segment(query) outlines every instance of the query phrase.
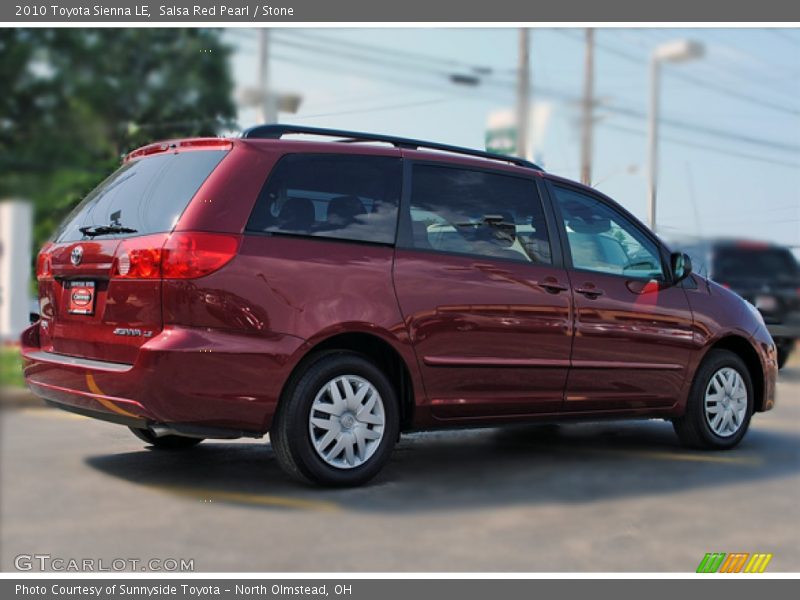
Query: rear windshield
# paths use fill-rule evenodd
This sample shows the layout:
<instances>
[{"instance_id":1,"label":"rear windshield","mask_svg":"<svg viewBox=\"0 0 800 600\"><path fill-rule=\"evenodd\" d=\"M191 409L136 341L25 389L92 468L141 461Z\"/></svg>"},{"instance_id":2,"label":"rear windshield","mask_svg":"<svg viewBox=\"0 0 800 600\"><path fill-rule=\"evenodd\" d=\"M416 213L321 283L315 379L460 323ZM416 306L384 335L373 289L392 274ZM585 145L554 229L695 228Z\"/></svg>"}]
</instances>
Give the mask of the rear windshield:
<instances>
[{"instance_id":1,"label":"rear windshield","mask_svg":"<svg viewBox=\"0 0 800 600\"><path fill-rule=\"evenodd\" d=\"M94 237L115 237L141 235L171 231L191 199L205 180L226 154L225 150L207 150L159 155L124 164L96 188L82 201L62 224L54 237L57 242L78 241L86 237L79 229L89 227L94 228L107 226L132 230L125 233L110 233Z\"/></svg>"},{"instance_id":2,"label":"rear windshield","mask_svg":"<svg viewBox=\"0 0 800 600\"><path fill-rule=\"evenodd\" d=\"M762 249L741 247L743 248L719 248L715 261L714 268L715 278L730 279L752 278L757 279L773 278L778 279L795 279L798 275L798 265L792 254L787 250L779 248Z\"/></svg>"}]
</instances>

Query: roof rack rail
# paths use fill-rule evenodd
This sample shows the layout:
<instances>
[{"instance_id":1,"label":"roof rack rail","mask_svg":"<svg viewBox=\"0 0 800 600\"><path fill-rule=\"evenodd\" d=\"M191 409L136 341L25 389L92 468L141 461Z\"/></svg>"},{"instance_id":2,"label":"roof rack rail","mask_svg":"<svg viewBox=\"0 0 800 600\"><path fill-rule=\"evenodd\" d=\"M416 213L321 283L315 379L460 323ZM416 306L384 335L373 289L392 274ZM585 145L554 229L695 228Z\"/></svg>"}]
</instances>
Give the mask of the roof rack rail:
<instances>
[{"instance_id":1,"label":"roof rack rail","mask_svg":"<svg viewBox=\"0 0 800 600\"><path fill-rule=\"evenodd\" d=\"M283 124L272 124L252 127L243 131L242 138L253 139L279 139L288 134L302 134L341 138L337 141L349 143L374 141L391 144L398 148L410 149L414 150L424 148L506 162L519 166L542 171L541 167L530 161L521 158L456 146L407 138L360 132Z\"/></svg>"}]
</instances>

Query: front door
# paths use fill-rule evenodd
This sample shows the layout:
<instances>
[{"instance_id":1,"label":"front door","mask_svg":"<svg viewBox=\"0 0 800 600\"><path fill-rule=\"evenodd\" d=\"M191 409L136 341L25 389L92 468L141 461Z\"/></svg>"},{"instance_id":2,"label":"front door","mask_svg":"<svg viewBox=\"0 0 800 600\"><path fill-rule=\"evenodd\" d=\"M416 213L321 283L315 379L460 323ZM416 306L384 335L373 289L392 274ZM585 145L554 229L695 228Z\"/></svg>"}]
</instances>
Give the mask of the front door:
<instances>
[{"instance_id":1,"label":"front door","mask_svg":"<svg viewBox=\"0 0 800 600\"><path fill-rule=\"evenodd\" d=\"M565 399L565 410L632 409L670 406L679 400L688 372L692 335L692 316L683 286L670 284L661 247L644 228L601 196L567 186L551 185L550 189L559 217L559 224L565 243L575 309L575 333Z\"/></svg>"}]
</instances>

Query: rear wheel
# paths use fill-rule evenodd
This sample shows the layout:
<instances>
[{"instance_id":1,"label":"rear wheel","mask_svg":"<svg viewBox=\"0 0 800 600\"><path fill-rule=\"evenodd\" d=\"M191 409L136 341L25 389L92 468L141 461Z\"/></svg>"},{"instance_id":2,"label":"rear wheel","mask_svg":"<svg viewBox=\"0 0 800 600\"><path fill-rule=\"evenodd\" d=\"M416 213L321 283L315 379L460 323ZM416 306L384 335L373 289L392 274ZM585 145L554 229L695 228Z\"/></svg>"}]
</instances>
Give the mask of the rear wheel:
<instances>
[{"instance_id":1,"label":"rear wheel","mask_svg":"<svg viewBox=\"0 0 800 600\"><path fill-rule=\"evenodd\" d=\"M170 450L177 450L191 448L202 442L202 438L189 437L173 435L157 436L147 429L143 429L130 427L132 433L141 440L157 449Z\"/></svg>"},{"instance_id":2,"label":"rear wheel","mask_svg":"<svg viewBox=\"0 0 800 600\"><path fill-rule=\"evenodd\" d=\"M698 370L691 388L685 414L673 421L674 428L683 444L693 447L711 449L727 449L736 446L746 434L753 411L753 387L749 371L739 356L727 350L712 350L705 359Z\"/></svg>"},{"instance_id":3,"label":"rear wheel","mask_svg":"<svg viewBox=\"0 0 800 600\"><path fill-rule=\"evenodd\" d=\"M399 432L399 413L395 390L383 372L373 363L359 354L342 351L331 351L314 358L293 379L283 397L270 432L271 442L278 462L285 471L295 478L329 486L350 486L364 483L376 475L388 460Z\"/></svg>"}]
</instances>

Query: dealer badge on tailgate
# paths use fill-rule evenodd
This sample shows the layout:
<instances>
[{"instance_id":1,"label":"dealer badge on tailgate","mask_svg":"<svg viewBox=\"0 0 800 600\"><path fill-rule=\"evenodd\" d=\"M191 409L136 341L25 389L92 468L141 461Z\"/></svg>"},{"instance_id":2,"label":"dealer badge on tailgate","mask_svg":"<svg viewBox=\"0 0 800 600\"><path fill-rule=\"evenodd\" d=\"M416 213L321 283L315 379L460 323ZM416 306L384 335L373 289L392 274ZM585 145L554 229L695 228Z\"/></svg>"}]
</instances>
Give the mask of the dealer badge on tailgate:
<instances>
[{"instance_id":1,"label":"dealer badge on tailgate","mask_svg":"<svg viewBox=\"0 0 800 600\"><path fill-rule=\"evenodd\" d=\"M94 315L95 296L95 282L89 281L73 281L69 283L68 296L69 300L68 305L68 312L71 314Z\"/></svg>"}]
</instances>

